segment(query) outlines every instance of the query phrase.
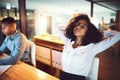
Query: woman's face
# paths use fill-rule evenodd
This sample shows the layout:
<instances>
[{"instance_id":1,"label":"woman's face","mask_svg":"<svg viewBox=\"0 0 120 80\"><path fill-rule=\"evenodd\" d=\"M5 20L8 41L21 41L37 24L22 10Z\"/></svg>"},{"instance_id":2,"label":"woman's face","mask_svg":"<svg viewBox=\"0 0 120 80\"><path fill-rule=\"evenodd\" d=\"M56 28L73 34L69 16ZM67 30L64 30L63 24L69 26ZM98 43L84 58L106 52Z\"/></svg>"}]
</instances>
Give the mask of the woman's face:
<instances>
[{"instance_id":1,"label":"woman's face","mask_svg":"<svg viewBox=\"0 0 120 80\"><path fill-rule=\"evenodd\" d=\"M73 30L75 36L78 37L84 37L88 29L87 27L88 25L86 21L84 20L79 20L77 24L76 22L74 29Z\"/></svg>"}]
</instances>

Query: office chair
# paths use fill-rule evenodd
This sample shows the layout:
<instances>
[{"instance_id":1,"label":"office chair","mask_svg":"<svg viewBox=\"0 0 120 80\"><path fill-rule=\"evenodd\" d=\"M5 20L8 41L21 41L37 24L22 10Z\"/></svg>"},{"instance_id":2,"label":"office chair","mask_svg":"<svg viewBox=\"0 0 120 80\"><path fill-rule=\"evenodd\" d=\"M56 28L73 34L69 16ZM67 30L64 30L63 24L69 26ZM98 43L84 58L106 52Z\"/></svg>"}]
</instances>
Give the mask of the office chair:
<instances>
[{"instance_id":1,"label":"office chair","mask_svg":"<svg viewBox=\"0 0 120 80\"><path fill-rule=\"evenodd\" d=\"M35 44L31 41L30 40L28 41L30 44L30 55L32 66L36 67L36 60L35 56L36 52L36 48Z\"/></svg>"},{"instance_id":2,"label":"office chair","mask_svg":"<svg viewBox=\"0 0 120 80\"><path fill-rule=\"evenodd\" d=\"M99 64L99 58L95 57L93 61L91 69L89 74L88 75L87 79L85 80L98 80L98 76Z\"/></svg>"}]
</instances>

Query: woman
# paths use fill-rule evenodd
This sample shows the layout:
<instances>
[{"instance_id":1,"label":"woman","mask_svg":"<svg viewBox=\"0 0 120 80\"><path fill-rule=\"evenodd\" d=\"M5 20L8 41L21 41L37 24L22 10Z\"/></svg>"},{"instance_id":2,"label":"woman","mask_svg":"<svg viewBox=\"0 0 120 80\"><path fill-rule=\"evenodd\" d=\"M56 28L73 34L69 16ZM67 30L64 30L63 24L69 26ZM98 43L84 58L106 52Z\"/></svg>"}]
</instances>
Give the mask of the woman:
<instances>
[{"instance_id":1,"label":"woman","mask_svg":"<svg viewBox=\"0 0 120 80\"><path fill-rule=\"evenodd\" d=\"M62 68L63 70L60 77L61 80L86 80L86 76L87 77L91 67L92 63L93 60L96 55L101 52L107 49L120 40L120 32L109 30L104 32L104 36L102 34L90 21L89 17L87 15L83 14L79 14L79 15L75 17L70 20L68 25L65 30L59 30L60 32L60 36L62 40L63 40L65 45L64 48L62 55ZM103 36L104 38L103 40Z\"/></svg>"}]
</instances>

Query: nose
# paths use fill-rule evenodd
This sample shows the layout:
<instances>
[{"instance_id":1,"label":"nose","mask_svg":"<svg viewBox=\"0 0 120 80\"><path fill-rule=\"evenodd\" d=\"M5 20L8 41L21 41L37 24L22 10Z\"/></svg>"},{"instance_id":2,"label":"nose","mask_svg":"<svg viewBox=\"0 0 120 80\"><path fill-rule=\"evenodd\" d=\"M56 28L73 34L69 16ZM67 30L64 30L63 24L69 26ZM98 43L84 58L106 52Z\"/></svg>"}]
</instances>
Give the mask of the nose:
<instances>
[{"instance_id":1,"label":"nose","mask_svg":"<svg viewBox=\"0 0 120 80\"><path fill-rule=\"evenodd\" d=\"M77 29L81 29L81 27L77 26L76 27Z\"/></svg>"},{"instance_id":2,"label":"nose","mask_svg":"<svg viewBox=\"0 0 120 80\"><path fill-rule=\"evenodd\" d=\"M1 31L4 32L4 30L5 29L1 28Z\"/></svg>"},{"instance_id":3,"label":"nose","mask_svg":"<svg viewBox=\"0 0 120 80\"><path fill-rule=\"evenodd\" d=\"M5 32L3 30L0 31Z\"/></svg>"}]
</instances>

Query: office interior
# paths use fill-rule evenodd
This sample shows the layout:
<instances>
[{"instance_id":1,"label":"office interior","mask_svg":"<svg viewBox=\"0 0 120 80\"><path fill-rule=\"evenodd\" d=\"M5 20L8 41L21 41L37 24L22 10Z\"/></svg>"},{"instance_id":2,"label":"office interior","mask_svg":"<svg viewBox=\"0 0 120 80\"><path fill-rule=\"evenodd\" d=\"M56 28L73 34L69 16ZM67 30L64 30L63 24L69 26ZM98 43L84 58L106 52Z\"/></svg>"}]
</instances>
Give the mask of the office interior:
<instances>
[{"instance_id":1,"label":"office interior","mask_svg":"<svg viewBox=\"0 0 120 80\"><path fill-rule=\"evenodd\" d=\"M103 25L108 27L115 26L111 28L118 31L120 31L120 0L0 0L0 20L1 20L5 17L9 16L14 17L17 23L17 28L26 35L29 40L33 41L36 45L36 63L37 61L36 68L37 68L55 77L59 78L60 73L61 69L61 63L59 63L63 48L64 43L61 41L57 34L56 29L56 28L60 26L65 28L68 23L69 19L73 16L78 13L83 13L87 14L90 18L92 22L98 29L102 31L104 30ZM117 43L117 44L103 52L103 53L96 56L100 59L98 74L98 80L120 80L120 68L119 70L120 64L120 42ZM0 38L1 36L1 40L0 43L4 40L4 36L1 32ZM51 56L51 54L54 54L54 53L56 54Z\"/></svg>"}]
</instances>

